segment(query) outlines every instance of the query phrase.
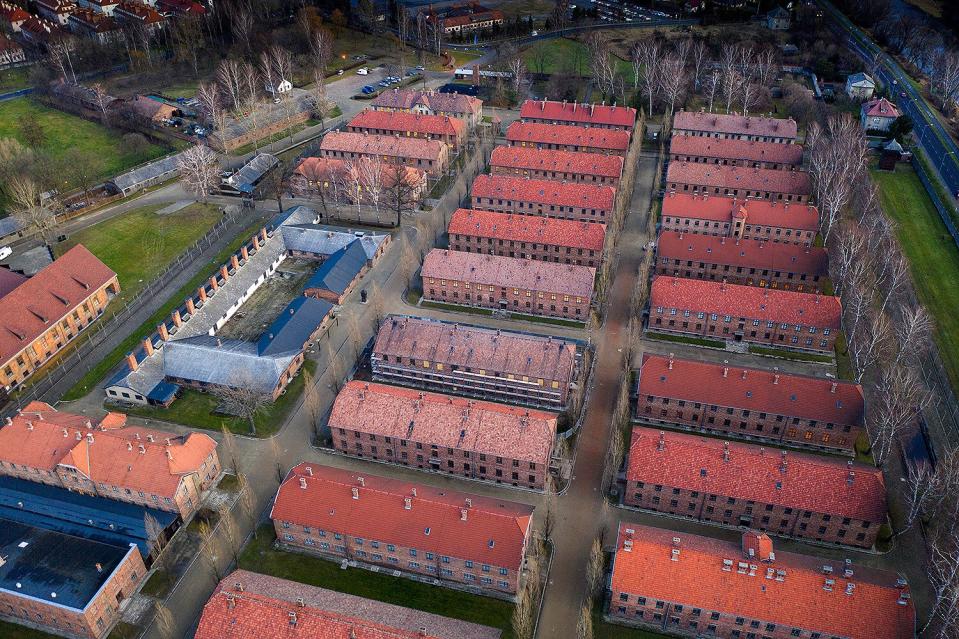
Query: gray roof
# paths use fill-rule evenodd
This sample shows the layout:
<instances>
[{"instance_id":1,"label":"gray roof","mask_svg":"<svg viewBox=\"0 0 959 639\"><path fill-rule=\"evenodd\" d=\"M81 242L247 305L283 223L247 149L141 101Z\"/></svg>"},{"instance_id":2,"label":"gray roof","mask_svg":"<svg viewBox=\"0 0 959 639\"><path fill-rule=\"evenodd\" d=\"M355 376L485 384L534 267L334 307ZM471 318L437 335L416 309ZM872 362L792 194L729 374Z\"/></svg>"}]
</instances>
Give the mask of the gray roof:
<instances>
[{"instance_id":1,"label":"gray roof","mask_svg":"<svg viewBox=\"0 0 959 639\"><path fill-rule=\"evenodd\" d=\"M54 261L48 246L43 245L19 252L15 253L6 260L5 265L11 270L22 274L31 277L50 264Z\"/></svg>"},{"instance_id":2,"label":"gray roof","mask_svg":"<svg viewBox=\"0 0 959 639\"><path fill-rule=\"evenodd\" d=\"M858 72L847 77L847 82L850 84L855 84L863 82L867 82L873 86L875 86L875 81L867 74L863 72Z\"/></svg>"},{"instance_id":3,"label":"gray roof","mask_svg":"<svg viewBox=\"0 0 959 639\"><path fill-rule=\"evenodd\" d=\"M22 223L17 219L12 216L0 218L0 236L8 235L16 232L22 228Z\"/></svg>"},{"instance_id":4,"label":"gray roof","mask_svg":"<svg viewBox=\"0 0 959 639\"><path fill-rule=\"evenodd\" d=\"M282 225L281 232L286 249L317 254L330 255L357 241L362 246L367 260L371 260L387 236L383 235L365 235L359 238L351 232L343 232L308 224Z\"/></svg>"},{"instance_id":5,"label":"gray roof","mask_svg":"<svg viewBox=\"0 0 959 639\"><path fill-rule=\"evenodd\" d=\"M301 350L334 307L328 301L302 296L296 298L284 309L258 341L258 351L261 356L271 356L275 354Z\"/></svg>"},{"instance_id":6,"label":"gray roof","mask_svg":"<svg viewBox=\"0 0 959 639\"><path fill-rule=\"evenodd\" d=\"M330 256L317 270L307 283L305 289L319 289L331 291L339 295L344 293L366 264L366 257L359 242L353 242Z\"/></svg>"},{"instance_id":7,"label":"gray roof","mask_svg":"<svg viewBox=\"0 0 959 639\"><path fill-rule=\"evenodd\" d=\"M225 185L242 192L251 192L253 189L265 175L280 162L275 156L261 152L252 158L234 174L224 180Z\"/></svg>"},{"instance_id":8,"label":"gray roof","mask_svg":"<svg viewBox=\"0 0 959 639\"><path fill-rule=\"evenodd\" d=\"M180 158L182 153L162 158L117 176L112 180L112 184L119 190L124 192L147 182L178 171Z\"/></svg>"},{"instance_id":9,"label":"gray roof","mask_svg":"<svg viewBox=\"0 0 959 639\"><path fill-rule=\"evenodd\" d=\"M237 340L224 340L208 335L202 335L185 339L169 341L164 345L163 366L164 376L223 386L246 386L249 381L254 382L253 386L264 393L272 393L286 369L299 353L299 349L268 355L259 355L257 343Z\"/></svg>"}]
</instances>

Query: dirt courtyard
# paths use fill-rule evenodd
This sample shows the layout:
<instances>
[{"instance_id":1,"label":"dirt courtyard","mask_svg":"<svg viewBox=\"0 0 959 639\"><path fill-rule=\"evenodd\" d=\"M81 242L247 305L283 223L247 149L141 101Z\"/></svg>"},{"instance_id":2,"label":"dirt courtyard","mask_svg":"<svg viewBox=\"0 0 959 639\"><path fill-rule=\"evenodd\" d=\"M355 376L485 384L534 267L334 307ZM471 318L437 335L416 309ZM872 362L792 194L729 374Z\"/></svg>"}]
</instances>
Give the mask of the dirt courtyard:
<instances>
[{"instance_id":1,"label":"dirt courtyard","mask_svg":"<svg viewBox=\"0 0 959 639\"><path fill-rule=\"evenodd\" d=\"M218 337L248 341L256 341L292 299L300 295L306 282L320 263L313 261L287 258L277 269L241 307L237 312L217 333Z\"/></svg>"}]
</instances>

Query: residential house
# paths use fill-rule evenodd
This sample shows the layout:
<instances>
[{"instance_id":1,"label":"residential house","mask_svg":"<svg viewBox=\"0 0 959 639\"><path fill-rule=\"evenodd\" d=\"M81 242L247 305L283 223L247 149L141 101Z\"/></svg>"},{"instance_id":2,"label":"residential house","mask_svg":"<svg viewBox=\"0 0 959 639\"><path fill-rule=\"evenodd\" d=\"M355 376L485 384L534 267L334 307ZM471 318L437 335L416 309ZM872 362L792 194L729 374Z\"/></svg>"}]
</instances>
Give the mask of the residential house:
<instances>
[{"instance_id":1,"label":"residential house","mask_svg":"<svg viewBox=\"0 0 959 639\"><path fill-rule=\"evenodd\" d=\"M15 34L20 32L22 24L30 18L31 14L26 11L20 6L8 0L2 0L0 3L0 22L9 33Z\"/></svg>"},{"instance_id":2,"label":"residential house","mask_svg":"<svg viewBox=\"0 0 959 639\"><path fill-rule=\"evenodd\" d=\"M782 31L789 30L791 26L791 15L788 10L780 6L776 6L765 15L765 24L768 29L776 31Z\"/></svg>"},{"instance_id":3,"label":"residential house","mask_svg":"<svg viewBox=\"0 0 959 639\"><path fill-rule=\"evenodd\" d=\"M26 58L24 50L22 46L0 33L0 68L8 68L13 66L17 66L25 62Z\"/></svg>"},{"instance_id":4,"label":"residential house","mask_svg":"<svg viewBox=\"0 0 959 639\"><path fill-rule=\"evenodd\" d=\"M453 148L459 148L466 141L467 127L464 120L447 115L426 115L401 111L388 111L366 110L353 117L347 125L346 130L350 132L441 140Z\"/></svg>"},{"instance_id":5,"label":"residential house","mask_svg":"<svg viewBox=\"0 0 959 639\"><path fill-rule=\"evenodd\" d=\"M474 97L456 93L441 93L431 90L407 89L393 89L384 91L374 98L371 104L371 108L378 111L398 111L430 115L444 115L458 118L464 120L471 131L481 121L483 110L483 101Z\"/></svg>"},{"instance_id":6,"label":"residential house","mask_svg":"<svg viewBox=\"0 0 959 639\"><path fill-rule=\"evenodd\" d=\"M34 0L34 6L38 15L43 18L55 23L61 27L67 27L69 18L78 8L76 4L70 0Z\"/></svg>"},{"instance_id":7,"label":"residential house","mask_svg":"<svg viewBox=\"0 0 959 639\"><path fill-rule=\"evenodd\" d=\"M887 132L895 120L899 118L901 114L897 106L883 97L884 98L873 99L866 102L861 106L860 112L861 116L860 119L861 125L866 132L873 131Z\"/></svg>"},{"instance_id":8,"label":"residential house","mask_svg":"<svg viewBox=\"0 0 959 639\"><path fill-rule=\"evenodd\" d=\"M850 99L863 101L872 99L876 87L876 83L871 76L863 72L858 72L848 76L845 85L845 92Z\"/></svg>"}]
</instances>

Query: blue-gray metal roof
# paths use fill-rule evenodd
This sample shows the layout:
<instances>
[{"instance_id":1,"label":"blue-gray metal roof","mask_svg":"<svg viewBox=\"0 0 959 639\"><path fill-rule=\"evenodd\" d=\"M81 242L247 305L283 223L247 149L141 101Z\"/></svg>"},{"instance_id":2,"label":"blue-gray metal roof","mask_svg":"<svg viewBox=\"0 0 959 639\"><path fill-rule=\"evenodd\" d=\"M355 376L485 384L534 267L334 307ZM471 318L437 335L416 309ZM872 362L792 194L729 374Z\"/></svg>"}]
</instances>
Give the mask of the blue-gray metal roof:
<instances>
[{"instance_id":1,"label":"blue-gray metal roof","mask_svg":"<svg viewBox=\"0 0 959 639\"><path fill-rule=\"evenodd\" d=\"M206 335L166 342L163 351L164 376L178 378L227 387L246 387L250 385L264 393L272 393L286 369L298 354L299 350L260 356L257 343L236 340L222 339Z\"/></svg>"},{"instance_id":2,"label":"blue-gray metal roof","mask_svg":"<svg viewBox=\"0 0 959 639\"><path fill-rule=\"evenodd\" d=\"M343 232L308 224L287 224L280 227L285 247L289 250L293 250L322 255L330 255L353 243L358 243L362 246L367 260L371 260L382 243L389 236L368 234L358 237L351 232Z\"/></svg>"},{"instance_id":3,"label":"blue-gray metal roof","mask_svg":"<svg viewBox=\"0 0 959 639\"><path fill-rule=\"evenodd\" d=\"M123 547L135 542L145 558L149 553L149 542L144 520L148 514L165 530L179 517L176 513L144 507L100 497L85 495L53 486L31 482L9 477L0 477L0 518L16 521L23 524Z\"/></svg>"},{"instance_id":4,"label":"blue-gray metal roof","mask_svg":"<svg viewBox=\"0 0 959 639\"><path fill-rule=\"evenodd\" d=\"M242 167L223 182L228 185L241 192L251 192L267 173L280 162L275 156L264 153L260 153L252 158Z\"/></svg>"},{"instance_id":5,"label":"blue-gray metal roof","mask_svg":"<svg viewBox=\"0 0 959 639\"><path fill-rule=\"evenodd\" d=\"M0 555L6 559L0 570L0 588L16 593L80 610L87 605L131 549L130 547L103 543L57 532L34 527L10 520L0 519Z\"/></svg>"},{"instance_id":6,"label":"blue-gray metal roof","mask_svg":"<svg viewBox=\"0 0 959 639\"><path fill-rule=\"evenodd\" d=\"M340 294L344 293L366 264L367 260L363 247L358 242L354 242L337 251L324 261L309 280L305 288L309 289L313 288L327 290Z\"/></svg>"},{"instance_id":7,"label":"blue-gray metal roof","mask_svg":"<svg viewBox=\"0 0 959 639\"><path fill-rule=\"evenodd\" d=\"M271 355L301 350L332 309L333 305L324 300L301 296L296 298L284 309L258 341L258 351L260 355Z\"/></svg>"},{"instance_id":8,"label":"blue-gray metal roof","mask_svg":"<svg viewBox=\"0 0 959 639\"><path fill-rule=\"evenodd\" d=\"M179 164L182 153L161 158L115 177L112 182L117 189L123 192L167 175L171 176L179 170Z\"/></svg>"},{"instance_id":9,"label":"blue-gray metal roof","mask_svg":"<svg viewBox=\"0 0 959 639\"><path fill-rule=\"evenodd\" d=\"M8 235L19 231L23 226L20 221L12 216L0 218L0 236Z\"/></svg>"}]
</instances>

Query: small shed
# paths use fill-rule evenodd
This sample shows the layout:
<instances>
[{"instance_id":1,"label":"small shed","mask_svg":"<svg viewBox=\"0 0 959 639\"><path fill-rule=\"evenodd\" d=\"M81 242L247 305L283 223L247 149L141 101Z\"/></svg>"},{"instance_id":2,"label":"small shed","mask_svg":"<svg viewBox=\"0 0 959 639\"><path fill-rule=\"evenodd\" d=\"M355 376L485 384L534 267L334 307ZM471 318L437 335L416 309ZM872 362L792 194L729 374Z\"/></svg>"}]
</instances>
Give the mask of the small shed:
<instances>
[{"instance_id":1,"label":"small shed","mask_svg":"<svg viewBox=\"0 0 959 639\"><path fill-rule=\"evenodd\" d=\"M264 84L265 91L274 96L290 92L293 87L290 81L282 79L273 84L267 83Z\"/></svg>"},{"instance_id":2,"label":"small shed","mask_svg":"<svg viewBox=\"0 0 959 639\"><path fill-rule=\"evenodd\" d=\"M904 152L903 148L897 140L893 138L880 149L879 169L891 171L895 169L896 164L901 160Z\"/></svg>"}]
</instances>

